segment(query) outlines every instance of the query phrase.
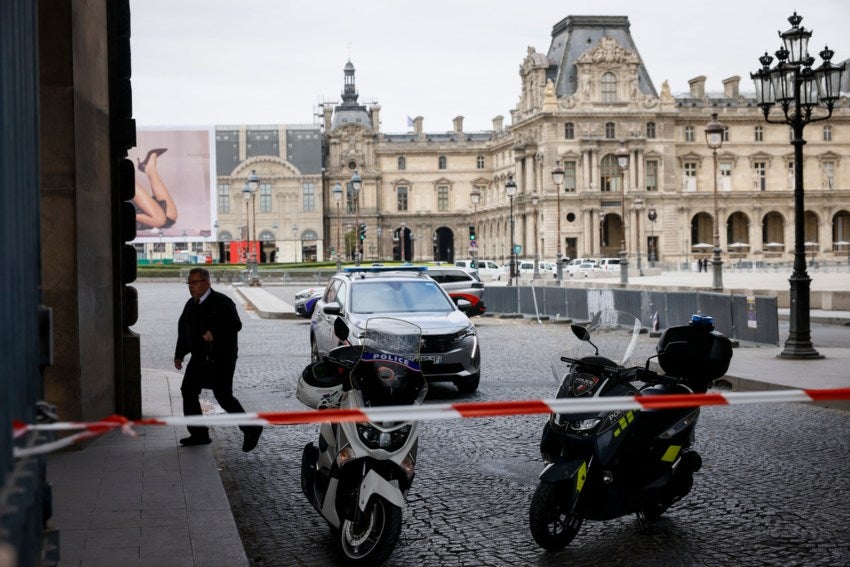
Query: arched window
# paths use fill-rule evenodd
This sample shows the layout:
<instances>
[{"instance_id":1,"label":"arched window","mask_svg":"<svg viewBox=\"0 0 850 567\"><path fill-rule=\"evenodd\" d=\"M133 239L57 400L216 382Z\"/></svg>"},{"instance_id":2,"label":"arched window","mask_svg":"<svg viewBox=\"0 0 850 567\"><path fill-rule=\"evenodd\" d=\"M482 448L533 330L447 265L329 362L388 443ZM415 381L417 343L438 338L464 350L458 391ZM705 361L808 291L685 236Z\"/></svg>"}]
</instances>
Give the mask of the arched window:
<instances>
[{"instance_id":1,"label":"arched window","mask_svg":"<svg viewBox=\"0 0 850 567\"><path fill-rule=\"evenodd\" d=\"M316 232L312 230L305 230L302 234L301 236L301 240L306 241L311 241L318 240L318 237Z\"/></svg>"},{"instance_id":2,"label":"arched window","mask_svg":"<svg viewBox=\"0 0 850 567\"><path fill-rule=\"evenodd\" d=\"M218 241L223 243L227 243L232 242L233 238L230 232L226 231L222 231L218 233Z\"/></svg>"},{"instance_id":3,"label":"arched window","mask_svg":"<svg viewBox=\"0 0 850 567\"><path fill-rule=\"evenodd\" d=\"M405 156L399 156L397 160L397 169L400 170L405 170L406 168L406 160Z\"/></svg>"},{"instance_id":4,"label":"arched window","mask_svg":"<svg viewBox=\"0 0 850 567\"><path fill-rule=\"evenodd\" d=\"M274 235L271 231L267 230L264 230L260 232L259 236L259 240L263 241L264 242L272 242L276 239Z\"/></svg>"},{"instance_id":5,"label":"arched window","mask_svg":"<svg viewBox=\"0 0 850 567\"><path fill-rule=\"evenodd\" d=\"M620 189L619 179L620 173L617 163L616 155L610 154L604 156L601 162L600 171L601 192L613 192L621 190Z\"/></svg>"},{"instance_id":6,"label":"arched window","mask_svg":"<svg viewBox=\"0 0 850 567\"><path fill-rule=\"evenodd\" d=\"M604 102L617 102L617 76L610 72L605 72L601 78L601 100Z\"/></svg>"},{"instance_id":7,"label":"arched window","mask_svg":"<svg viewBox=\"0 0 850 567\"><path fill-rule=\"evenodd\" d=\"M438 161L438 169L442 169L440 170L446 169L447 165L447 161L445 156L439 156Z\"/></svg>"}]
</instances>

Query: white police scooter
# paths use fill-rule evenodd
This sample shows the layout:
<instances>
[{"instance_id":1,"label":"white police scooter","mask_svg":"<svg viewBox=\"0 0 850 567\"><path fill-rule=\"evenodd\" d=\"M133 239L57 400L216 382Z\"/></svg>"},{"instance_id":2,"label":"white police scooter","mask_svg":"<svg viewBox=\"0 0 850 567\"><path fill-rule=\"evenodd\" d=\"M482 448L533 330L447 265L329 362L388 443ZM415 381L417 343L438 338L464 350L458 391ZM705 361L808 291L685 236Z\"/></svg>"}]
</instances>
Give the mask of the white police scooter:
<instances>
[{"instance_id":1,"label":"white police scooter","mask_svg":"<svg viewBox=\"0 0 850 567\"><path fill-rule=\"evenodd\" d=\"M322 423L318 445L309 442L303 450L301 479L302 489L310 502L329 524L337 553L344 563L354 565L376 565L382 563L391 553L399 538L405 497L413 481L418 442L418 425L415 421L376 422ZM331 351L326 358L305 368L298 383L297 398L312 408L364 409L379 406L419 404L425 397L427 385L419 364L420 328L408 322L390 318L372 318L357 340L361 344L341 346ZM333 330L342 343L347 343L349 328L338 318Z\"/></svg>"}]
</instances>

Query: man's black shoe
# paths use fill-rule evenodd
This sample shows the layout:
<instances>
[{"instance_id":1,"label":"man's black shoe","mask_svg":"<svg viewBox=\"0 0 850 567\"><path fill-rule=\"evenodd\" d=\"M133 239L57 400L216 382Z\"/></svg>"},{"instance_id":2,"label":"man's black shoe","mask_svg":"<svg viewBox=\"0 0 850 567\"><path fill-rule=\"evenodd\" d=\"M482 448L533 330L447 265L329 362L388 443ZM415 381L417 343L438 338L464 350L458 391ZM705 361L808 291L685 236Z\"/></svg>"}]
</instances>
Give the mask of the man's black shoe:
<instances>
[{"instance_id":1,"label":"man's black shoe","mask_svg":"<svg viewBox=\"0 0 850 567\"><path fill-rule=\"evenodd\" d=\"M257 446L258 441L263 429L261 426L252 426L248 428L247 427L244 433L243 447L242 448L243 452L249 452Z\"/></svg>"},{"instance_id":2,"label":"man's black shoe","mask_svg":"<svg viewBox=\"0 0 850 567\"><path fill-rule=\"evenodd\" d=\"M194 436L188 436L190 437L181 438L179 441L181 445L185 446L206 445L211 443L211 439L207 436L208 437Z\"/></svg>"}]
</instances>

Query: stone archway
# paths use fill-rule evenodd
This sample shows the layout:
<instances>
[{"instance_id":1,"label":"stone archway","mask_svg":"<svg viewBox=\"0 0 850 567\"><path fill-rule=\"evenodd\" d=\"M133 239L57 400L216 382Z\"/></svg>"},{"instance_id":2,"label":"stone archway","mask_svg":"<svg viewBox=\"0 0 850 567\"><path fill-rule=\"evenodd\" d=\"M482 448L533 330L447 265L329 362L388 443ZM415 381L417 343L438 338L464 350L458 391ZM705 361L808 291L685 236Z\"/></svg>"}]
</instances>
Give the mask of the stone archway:
<instances>
[{"instance_id":1,"label":"stone archway","mask_svg":"<svg viewBox=\"0 0 850 567\"><path fill-rule=\"evenodd\" d=\"M433 235L433 253L435 261L454 263L455 256L458 252L456 250L456 245L453 231L449 228L444 226L436 229ZM464 252L460 250L461 257Z\"/></svg>"}]
</instances>

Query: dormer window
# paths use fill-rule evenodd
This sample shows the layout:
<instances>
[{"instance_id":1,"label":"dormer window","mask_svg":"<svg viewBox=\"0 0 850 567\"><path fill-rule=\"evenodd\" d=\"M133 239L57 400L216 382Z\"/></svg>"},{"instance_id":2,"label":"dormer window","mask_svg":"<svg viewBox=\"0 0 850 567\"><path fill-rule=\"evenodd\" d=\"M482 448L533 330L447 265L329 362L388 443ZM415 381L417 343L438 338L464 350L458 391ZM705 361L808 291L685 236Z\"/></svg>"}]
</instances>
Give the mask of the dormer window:
<instances>
[{"instance_id":1,"label":"dormer window","mask_svg":"<svg viewBox=\"0 0 850 567\"><path fill-rule=\"evenodd\" d=\"M605 72L601 78L601 98L602 102L617 102L617 76L610 72Z\"/></svg>"}]
</instances>

